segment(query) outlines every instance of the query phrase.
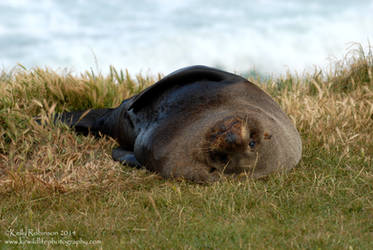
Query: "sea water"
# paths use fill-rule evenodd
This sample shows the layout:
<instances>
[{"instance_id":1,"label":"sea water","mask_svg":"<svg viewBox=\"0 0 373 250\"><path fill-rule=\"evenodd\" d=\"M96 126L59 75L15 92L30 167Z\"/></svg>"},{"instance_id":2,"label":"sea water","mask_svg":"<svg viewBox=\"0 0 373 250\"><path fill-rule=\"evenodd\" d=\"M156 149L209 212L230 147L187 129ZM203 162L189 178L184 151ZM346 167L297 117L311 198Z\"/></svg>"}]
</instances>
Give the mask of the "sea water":
<instances>
[{"instance_id":1,"label":"sea water","mask_svg":"<svg viewBox=\"0 0 373 250\"><path fill-rule=\"evenodd\" d=\"M284 73L289 70L301 72L313 70L314 65L325 66L330 59L343 57L351 42L357 42L367 46L373 39L373 1L328 0L304 1L288 0L284 1L270 0L181 0L9 0L0 0L0 69L10 70L19 63L27 68L38 67L48 67L56 70L63 69L78 73L87 70L108 72L110 65L123 69L128 69L130 73L168 73L181 67L198 64L213 66L231 71L243 73L254 70L268 74Z\"/></svg>"}]
</instances>

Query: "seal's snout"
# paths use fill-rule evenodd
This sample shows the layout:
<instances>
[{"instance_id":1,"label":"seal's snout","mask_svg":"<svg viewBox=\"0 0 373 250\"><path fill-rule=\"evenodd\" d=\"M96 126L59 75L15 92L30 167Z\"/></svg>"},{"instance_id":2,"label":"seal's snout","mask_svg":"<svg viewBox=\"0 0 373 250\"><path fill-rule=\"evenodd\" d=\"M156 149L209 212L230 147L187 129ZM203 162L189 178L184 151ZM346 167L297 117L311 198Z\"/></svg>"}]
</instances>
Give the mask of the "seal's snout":
<instances>
[{"instance_id":1,"label":"seal's snout","mask_svg":"<svg viewBox=\"0 0 373 250\"><path fill-rule=\"evenodd\" d=\"M208 153L205 158L208 165L225 173L238 173L252 171L257 167L261 167L262 152L266 152L266 146L271 143L272 131L263 129L262 123L254 116L243 116L229 116L216 122L207 132L205 139L206 144L204 148L207 148Z\"/></svg>"},{"instance_id":2,"label":"seal's snout","mask_svg":"<svg viewBox=\"0 0 373 250\"><path fill-rule=\"evenodd\" d=\"M208 145L209 151L230 152L240 150L244 148L245 141L244 137L243 128L243 122L241 118L235 117L228 117L216 123L208 132L206 136L207 141Z\"/></svg>"}]
</instances>

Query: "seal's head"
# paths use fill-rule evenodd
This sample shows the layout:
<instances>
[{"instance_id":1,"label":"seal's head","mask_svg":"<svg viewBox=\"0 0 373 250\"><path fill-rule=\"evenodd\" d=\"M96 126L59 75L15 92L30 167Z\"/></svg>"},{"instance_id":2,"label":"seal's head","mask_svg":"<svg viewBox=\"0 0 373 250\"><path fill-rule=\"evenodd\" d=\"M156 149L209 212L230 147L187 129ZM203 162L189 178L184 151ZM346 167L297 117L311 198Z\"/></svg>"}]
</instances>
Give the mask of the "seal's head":
<instances>
[{"instance_id":1,"label":"seal's head","mask_svg":"<svg viewBox=\"0 0 373 250\"><path fill-rule=\"evenodd\" d=\"M271 133L265 130L260 120L250 116L241 117L239 116L228 116L216 122L215 125L208 130L205 137L204 147L204 158L206 163L210 168L210 172L218 171L218 172L226 174L254 173L256 167L262 165L262 154L266 152L265 147L268 144L272 137Z\"/></svg>"}]
</instances>

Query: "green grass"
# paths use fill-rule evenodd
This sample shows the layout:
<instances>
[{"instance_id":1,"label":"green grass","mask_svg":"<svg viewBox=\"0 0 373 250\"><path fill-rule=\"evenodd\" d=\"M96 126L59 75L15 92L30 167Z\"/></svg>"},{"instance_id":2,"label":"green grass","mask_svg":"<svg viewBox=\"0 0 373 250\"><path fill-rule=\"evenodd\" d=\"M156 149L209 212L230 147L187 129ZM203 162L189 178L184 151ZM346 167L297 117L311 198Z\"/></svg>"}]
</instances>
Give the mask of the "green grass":
<instances>
[{"instance_id":1,"label":"green grass","mask_svg":"<svg viewBox=\"0 0 373 250\"><path fill-rule=\"evenodd\" d=\"M288 74L282 77L254 81L274 97L294 121L301 134L303 142L303 157L298 166L290 172L275 174L261 180L244 180L226 179L210 185L199 185L178 180L166 180L152 173L123 166L111 159L111 149L117 145L111 138L98 139L77 135L65 126L49 124L53 113L65 110L116 106L125 98L137 93L160 78L139 75L133 78L126 72L112 68L108 76L87 72L75 77L67 72L58 74L48 69L27 69L19 67L11 72L3 72L0 77L0 246L5 249L20 248L5 241L20 239L9 234L31 229L42 232L58 232L57 236L38 236L45 240L99 240L100 244L86 245L80 241L72 248L139 249L310 249L373 249L373 58L370 50L365 52L359 47L343 59L332 65L329 70L315 70L316 73L305 75ZM26 243L27 248L44 249L46 245ZM40 126L32 119L39 115L47 126ZM64 244L48 245L64 249ZM37 236L29 236L29 240L36 240Z\"/></svg>"}]
</instances>

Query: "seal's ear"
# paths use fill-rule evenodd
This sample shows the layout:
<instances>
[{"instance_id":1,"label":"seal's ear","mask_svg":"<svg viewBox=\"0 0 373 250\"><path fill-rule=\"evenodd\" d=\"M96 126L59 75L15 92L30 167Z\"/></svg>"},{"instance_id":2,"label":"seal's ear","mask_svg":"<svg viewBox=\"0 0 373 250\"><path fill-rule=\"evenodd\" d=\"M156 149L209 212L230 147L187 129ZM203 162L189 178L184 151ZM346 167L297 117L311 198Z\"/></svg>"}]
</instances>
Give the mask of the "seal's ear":
<instances>
[{"instance_id":1,"label":"seal's ear","mask_svg":"<svg viewBox=\"0 0 373 250\"><path fill-rule=\"evenodd\" d=\"M105 131L101 131L100 120L112 109L94 109L96 110L77 111L71 112L67 112L60 114L56 115L55 122L61 121L66 124L75 129L76 132L81 133L86 135L90 133L97 135L101 132L106 135Z\"/></svg>"},{"instance_id":2,"label":"seal's ear","mask_svg":"<svg viewBox=\"0 0 373 250\"><path fill-rule=\"evenodd\" d=\"M272 138L272 134L268 133L269 132L264 132L264 139L267 140L271 139Z\"/></svg>"}]
</instances>

